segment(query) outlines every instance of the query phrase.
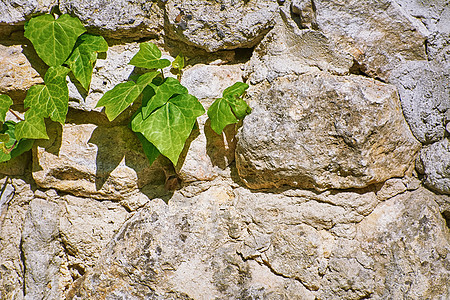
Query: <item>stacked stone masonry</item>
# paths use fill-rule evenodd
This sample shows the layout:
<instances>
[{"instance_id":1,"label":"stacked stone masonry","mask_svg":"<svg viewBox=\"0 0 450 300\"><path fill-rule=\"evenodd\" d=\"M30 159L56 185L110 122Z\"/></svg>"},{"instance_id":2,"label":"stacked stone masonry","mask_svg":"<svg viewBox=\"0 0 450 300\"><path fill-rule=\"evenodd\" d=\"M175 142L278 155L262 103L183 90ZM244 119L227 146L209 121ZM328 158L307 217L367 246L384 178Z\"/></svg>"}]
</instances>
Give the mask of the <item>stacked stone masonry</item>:
<instances>
[{"instance_id":1,"label":"stacked stone masonry","mask_svg":"<svg viewBox=\"0 0 450 300\"><path fill-rule=\"evenodd\" d=\"M65 124L47 123L49 139L36 141L32 150L0 166L0 299L418 299L450 299L450 1L392 0L192 0L36 1L0 0L0 93L11 96L16 116L24 113L23 101L30 86L41 83L45 67L23 34L25 22L34 16L55 11L78 17L90 33L104 35L110 50L96 62L89 92L84 92L68 77L70 94L69 113ZM138 140L127 125L134 109L128 109L110 123L101 109L95 107L102 95L119 83L126 81L135 70L128 62L138 50L141 41L152 41L169 60L181 52L188 58L181 82L207 108L229 85L242 80L250 85L245 98L253 111L240 124L227 126L221 136L212 131L207 115L201 116L176 167L162 156L150 167ZM167 189L167 176L175 176L180 181L176 190ZM165 76L175 76L165 69Z\"/></svg>"}]
</instances>

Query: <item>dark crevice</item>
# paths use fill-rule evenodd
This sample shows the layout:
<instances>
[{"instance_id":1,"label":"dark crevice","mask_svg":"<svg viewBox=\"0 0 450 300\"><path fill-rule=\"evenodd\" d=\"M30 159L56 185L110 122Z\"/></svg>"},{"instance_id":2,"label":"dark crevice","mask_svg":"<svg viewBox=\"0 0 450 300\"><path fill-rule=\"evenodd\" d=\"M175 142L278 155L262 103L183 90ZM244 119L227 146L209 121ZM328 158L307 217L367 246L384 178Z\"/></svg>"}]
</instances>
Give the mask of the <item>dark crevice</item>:
<instances>
[{"instance_id":1,"label":"dark crevice","mask_svg":"<svg viewBox=\"0 0 450 300\"><path fill-rule=\"evenodd\" d=\"M442 214L443 217L446 222L447 227L450 229L450 211L444 211Z\"/></svg>"},{"instance_id":2,"label":"dark crevice","mask_svg":"<svg viewBox=\"0 0 450 300\"><path fill-rule=\"evenodd\" d=\"M22 264L23 269L22 276L23 280L22 285L23 283L22 289L24 297L26 294L26 260L24 252L23 241L23 239L21 238L19 246L20 255L20 259Z\"/></svg>"},{"instance_id":3,"label":"dark crevice","mask_svg":"<svg viewBox=\"0 0 450 300\"><path fill-rule=\"evenodd\" d=\"M249 61L253 54L255 47L251 47L253 48L238 48L234 50L235 52L235 63L244 63L248 61Z\"/></svg>"}]
</instances>

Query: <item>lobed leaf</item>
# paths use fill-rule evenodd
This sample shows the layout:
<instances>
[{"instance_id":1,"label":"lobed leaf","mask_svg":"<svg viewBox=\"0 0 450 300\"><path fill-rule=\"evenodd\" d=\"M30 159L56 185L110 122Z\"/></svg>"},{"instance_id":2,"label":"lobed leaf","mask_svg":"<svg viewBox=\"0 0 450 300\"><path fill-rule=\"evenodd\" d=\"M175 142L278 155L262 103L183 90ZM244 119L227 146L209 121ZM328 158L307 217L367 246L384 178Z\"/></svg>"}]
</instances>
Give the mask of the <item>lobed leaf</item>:
<instances>
[{"instance_id":1,"label":"lobed leaf","mask_svg":"<svg viewBox=\"0 0 450 300\"><path fill-rule=\"evenodd\" d=\"M9 108L13 103L12 99L7 95L2 95L4 94L0 95L0 122L4 123L5 121L6 115L9 109Z\"/></svg>"},{"instance_id":2,"label":"lobed leaf","mask_svg":"<svg viewBox=\"0 0 450 300\"><path fill-rule=\"evenodd\" d=\"M75 77L81 84L85 90L88 90L91 80L94 65L97 59L97 52L106 52L108 49L108 45L102 36L98 36L87 34L82 34L78 39L74 49L72 53L66 62L70 68L73 73Z\"/></svg>"},{"instance_id":3,"label":"lobed leaf","mask_svg":"<svg viewBox=\"0 0 450 300\"><path fill-rule=\"evenodd\" d=\"M161 59L161 52L155 44L148 42L146 43L142 43L139 45L140 49L136 55L132 58L129 64L139 67L150 69L161 69L170 66L170 61L166 59Z\"/></svg>"},{"instance_id":4,"label":"lobed leaf","mask_svg":"<svg viewBox=\"0 0 450 300\"><path fill-rule=\"evenodd\" d=\"M31 41L39 57L49 66L58 66L64 63L71 53L78 37L86 31L86 30L78 18L72 17L66 14L61 15L56 21L52 15L47 14L32 18L31 20L26 23L24 35Z\"/></svg>"},{"instance_id":5,"label":"lobed leaf","mask_svg":"<svg viewBox=\"0 0 450 300\"><path fill-rule=\"evenodd\" d=\"M66 81L66 76L70 70L62 66L58 66L56 67L50 67L44 77L45 85L35 85L30 88L24 101L25 108L29 107L31 110L35 111L34 114L42 117L43 118L49 117L54 121L64 124L68 109L69 92Z\"/></svg>"},{"instance_id":6,"label":"lobed leaf","mask_svg":"<svg viewBox=\"0 0 450 300\"><path fill-rule=\"evenodd\" d=\"M148 99L144 99L143 104L142 112L145 119L156 109L164 105L172 96L180 94L187 94L188 92L187 88L181 85L178 80L171 77L167 77L160 85L156 85L152 83L148 84L153 90L152 96Z\"/></svg>"},{"instance_id":7,"label":"lobed leaf","mask_svg":"<svg viewBox=\"0 0 450 300\"><path fill-rule=\"evenodd\" d=\"M131 126L133 131L142 133L145 138L159 150L159 152L170 159L174 165L176 165L185 143L191 132L197 118L205 112L203 107L196 97L189 94L181 94L170 99L162 106L156 110L146 118L144 118L142 112L137 113L131 121Z\"/></svg>"},{"instance_id":8,"label":"lobed leaf","mask_svg":"<svg viewBox=\"0 0 450 300\"><path fill-rule=\"evenodd\" d=\"M45 124L44 119L37 110L30 109L24 113L25 120L20 122L16 125L15 132L15 136L17 140L28 139L48 139L48 137Z\"/></svg>"},{"instance_id":9,"label":"lobed leaf","mask_svg":"<svg viewBox=\"0 0 450 300\"><path fill-rule=\"evenodd\" d=\"M175 59L172 63L172 67L180 72L184 68L185 64L184 56L181 52Z\"/></svg>"},{"instance_id":10,"label":"lobed leaf","mask_svg":"<svg viewBox=\"0 0 450 300\"><path fill-rule=\"evenodd\" d=\"M242 82L238 82L224 90L222 98L217 98L214 102L209 108L207 113L209 118L211 122L211 127L217 134L221 134L223 130L227 125L237 123L239 119L245 118L245 115L249 114L251 110L248 105L241 97L245 91L248 87L248 85Z\"/></svg>"},{"instance_id":11,"label":"lobed leaf","mask_svg":"<svg viewBox=\"0 0 450 300\"><path fill-rule=\"evenodd\" d=\"M96 106L97 107L105 106L105 112L109 120L112 121L132 103L137 99L147 85L160 73L158 72L150 72L140 76L136 83L132 81L121 83L117 85L111 90L106 92L98 102Z\"/></svg>"}]
</instances>

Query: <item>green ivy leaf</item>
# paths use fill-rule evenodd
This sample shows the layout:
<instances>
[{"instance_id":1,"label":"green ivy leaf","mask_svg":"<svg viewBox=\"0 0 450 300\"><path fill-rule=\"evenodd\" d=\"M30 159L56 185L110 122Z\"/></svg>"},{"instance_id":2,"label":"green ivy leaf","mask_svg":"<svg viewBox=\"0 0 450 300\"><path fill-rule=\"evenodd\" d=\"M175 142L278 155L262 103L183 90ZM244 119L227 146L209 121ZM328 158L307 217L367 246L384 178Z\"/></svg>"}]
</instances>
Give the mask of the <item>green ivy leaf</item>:
<instances>
[{"instance_id":1,"label":"green ivy leaf","mask_svg":"<svg viewBox=\"0 0 450 300\"><path fill-rule=\"evenodd\" d=\"M31 149L34 142L33 140L24 139L20 141L17 141L15 136L16 122L8 121L3 124L0 136L1 135L4 136L4 135L8 136L8 141L0 144L0 162L4 162L16 157L25 152Z\"/></svg>"},{"instance_id":2,"label":"green ivy leaf","mask_svg":"<svg viewBox=\"0 0 450 300\"><path fill-rule=\"evenodd\" d=\"M4 94L0 95L0 122L4 123L5 121L6 115L9 109L9 108L13 103L12 99L7 95L2 95Z\"/></svg>"},{"instance_id":3,"label":"green ivy leaf","mask_svg":"<svg viewBox=\"0 0 450 300\"><path fill-rule=\"evenodd\" d=\"M137 113L130 123L133 131L142 133L144 137L158 149L160 153L167 157L176 165L185 143L190 134L195 123L196 118L200 116L205 112L203 107L196 97L189 94L181 94L170 99L162 106L156 110L148 117L145 120L142 113Z\"/></svg>"},{"instance_id":4,"label":"green ivy leaf","mask_svg":"<svg viewBox=\"0 0 450 300\"><path fill-rule=\"evenodd\" d=\"M28 139L48 139L48 137L45 124L44 119L37 110L30 109L24 113L25 120L20 122L16 125L15 134L17 140Z\"/></svg>"},{"instance_id":5,"label":"green ivy leaf","mask_svg":"<svg viewBox=\"0 0 450 300\"><path fill-rule=\"evenodd\" d=\"M227 125L237 123L239 119L242 119L252 111L248 105L241 97L245 91L248 87L248 85L242 82L238 82L224 90L222 98L217 98L214 102L209 108L207 113L209 118L211 121L211 127L217 134L221 134L223 130Z\"/></svg>"},{"instance_id":6,"label":"green ivy leaf","mask_svg":"<svg viewBox=\"0 0 450 300\"><path fill-rule=\"evenodd\" d=\"M129 64L139 67L150 69L161 69L171 65L170 61L166 59L161 59L161 52L156 45L148 42L140 44L140 49L136 55L132 58Z\"/></svg>"},{"instance_id":7,"label":"green ivy leaf","mask_svg":"<svg viewBox=\"0 0 450 300\"><path fill-rule=\"evenodd\" d=\"M185 62L184 57L182 53L180 53L175 59L172 63L172 68L176 69L179 72L181 72L185 65Z\"/></svg>"},{"instance_id":8,"label":"green ivy leaf","mask_svg":"<svg viewBox=\"0 0 450 300\"><path fill-rule=\"evenodd\" d=\"M105 112L109 120L112 121L132 103L137 99L144 89L156 76L160 74L159 72L151 72L143 74L139 77L136 83L132 81L121 83L117 85L111 90L107 91L97 103L96 107L105 107Z\"/></svg>"},{"instance_id":9,"label":"green ivy leaf","mask_svg":"<svg viewBox=\"0 0 450 300\"><path fill-rule=\"evenodd\" d=\"M44 81L45 85L35 85L30 88L24 101L25 108L29 107L32 110L36 110L35 114L40 116L43 118L49 117L54 121L64 124L68 109L69 92L68 89L66 79L69 69L62 66L55 67L50 67L44 77Z\"/></svg>"},{"instance_id":10,"label":"green ivy leaf","mask_svg":"<svg viewBox=\"0 0 450 300\"><path fill-rule=\"evenodd\" d=\"M31 20L26 23L24 35L31 41L39 57L49 66L58 66L63 64L71 53L78 37L86 31L82 24L78 18L74 18L66 14L61 15L56 21L52 15L47 14L32 18Z\"/></svg>"},{"instance_id":11,"label":"green ivy leaf","mask_svg":"<svg viewBox=\"0 0 450 300\"><path fill-rule=\"evenodd\" d=\"M97 52L106 52L108 49L108 45L102 36L98 36L87 34L82 34L78 39L75 48L70 56L66 62L70 68L73 73L75 77L81 84L85 90L88 90L91 80L94 65L97 59Z\"/></svg>"},{"instance_id":12,"label":"green ivy leaf","mask_svg":"<svg viewBox=\"0 0 450 300\"><path fill-rule=\"evenodd\" d=\"M153 90L153 96L149 99L143 99L143 107L142 109L143 117L146 118L156 109L164 105L172 96L180 94L187 94L188 92L187 88L181 85L177 79L171 77L167 77L160 85L156 85L152 83L148 84Z\"/></svg>"},{"instance_id":13,"label":"green ivy leaf","mask_svg":"<svg viewBox=\"0 0 450 300\"><path fill-rule=\"evenodd\" d=\"M157 148L144 137L141 133L137 132L135 132L136 136L137 136L141 143L145 154L149 161L149 163L151 166L156 159L157 159L160 154L160 153Z\"/></svg>"}]
</instances>

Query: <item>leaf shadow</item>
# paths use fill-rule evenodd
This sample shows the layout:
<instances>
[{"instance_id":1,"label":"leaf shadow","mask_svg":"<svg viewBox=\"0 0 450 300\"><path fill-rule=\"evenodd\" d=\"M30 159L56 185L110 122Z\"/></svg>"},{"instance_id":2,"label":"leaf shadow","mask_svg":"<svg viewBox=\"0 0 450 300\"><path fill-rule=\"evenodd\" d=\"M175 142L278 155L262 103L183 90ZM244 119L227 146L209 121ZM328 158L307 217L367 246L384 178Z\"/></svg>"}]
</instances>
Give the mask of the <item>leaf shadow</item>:
<instances>
[{"instance_id":1,"label":"leaf shadow","mask_svg":"<svg viewBox=\"0 0 450 300\"><path fill-rule=\"evenodd\" d=\"M211 122L209 118L208 118L204 126L204 131L206 138L207 143L206 145L207 153L213 165L223 169L227 168L234 160L234 156L236 145L236 128L237 128L236 124L231 124L226 126L223 131L220 135L215 132L211 127Z\"/></svg>"},{"instance_id":2,"label":"leaf shadow","mask_svg":"<svg viewBox=\"0 0 450 300\"><path fill-rule=\"evenodd\" d=\"M96 190L100 190L105 187L105 182L114 188L119 188L123 185L137 183L138 189L150 199L157 197L170 199L173 192L168 191L163 189L165 182L165 169L170 163L167 159L160 157L150 166L140 143L138 139L128 126L98 126L92 133L88 142L97 145L96 164L96 171L95 182ZM112 173L123 167L128 167L135 171L130 173L129 171L113 174ZM124 178L120 176L135 176L138 178Z\"/></svg>"}]
</instances>

